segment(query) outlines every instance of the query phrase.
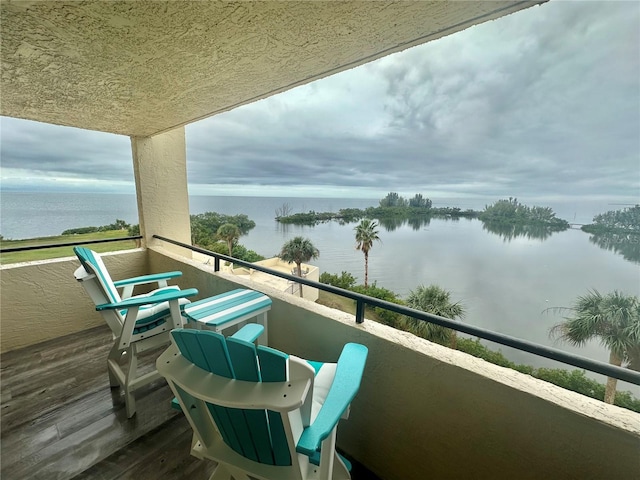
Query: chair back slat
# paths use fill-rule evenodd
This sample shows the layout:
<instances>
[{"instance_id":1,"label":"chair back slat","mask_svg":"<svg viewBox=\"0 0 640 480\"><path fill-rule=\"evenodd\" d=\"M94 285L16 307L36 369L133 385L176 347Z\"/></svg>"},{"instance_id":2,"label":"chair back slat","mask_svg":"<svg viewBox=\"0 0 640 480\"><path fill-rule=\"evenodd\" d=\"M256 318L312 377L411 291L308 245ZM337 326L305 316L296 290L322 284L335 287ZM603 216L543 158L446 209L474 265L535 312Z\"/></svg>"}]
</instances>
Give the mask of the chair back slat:
<instances>
[{"instance_id":1,"label":"chair back slat","mask_svg":"<svg viewBox=\"0 0 640 480\"><path fill-rule=\"evenodd\" d=\"M287 381L287 371L288 355L275 349L263 346L259 346L257 350L263 382L282 382ZM267 411L272 446L274 459L274 464L280 466L287 466L292 464L287 437L281 415L277 412Z\"/></svg>"},{"instance_id":2,"label":"chair back slat","mask_svg":"<svg viewBox=\"0 0 640 480\"><path fill-rule=\"evenodd\" d=\"M264 346L258 346L257 353L260 365L261 376L263 382L283 382L287 380L287 369L288 355L277 350Z\"/></svg>"},{"instance_id":3,"label":"chair back slat","mask_svg":"<svg viewBox=\"0 0 640 480\"><path fill-rule=\"evenodd\" d=\"M203 370L228 378L235 378L225 341L222 335L214 332L210 335L199 335L199 331L178 329L170 333L184 357ZM221 435L226 443L237 452L242 453L242 439L237 436L234 426L235 416L229 413L230 409L212 404L207 404L208 409L217 425ZM184 398L186 406L190 396Z\"/></svg>"},{"instance_id":4,"label":"chair back slat","mask_svg":"<svg viewBox=\"0 0 640 480\"><path fill-rule=\"evenodd\" d=\"M244 421L238 421L237 427L239 435L250 437L251 443L245 450L245 454L249 459L255 457L258 462L273 465L274 460L266 410L243 410L244 416ZM227 346L237 380L256 382L261 382L261 373L256 350L254 344L234 338L227 338Z\"/></svg>"},{"instance_id":5,"label":"chair back slat","mask_svg":"<svg viewBox=\"0 0 640 480\"><path fill-rule=\"evenodd\" d=\"M207 403L207 407L217 425L221 435L226 444L230 446L235 451L243 456L243 451L241 441L236 432L234 425L235 417L229 414L229 408Z\"/></svg>"},{"instance_id":6,"label":"chair back slat","mask_svg":"<svg viewBox=\"0 0 640 480\"><path fill-rule=\"evenodd\" d=\"M177 335L175 331L171 333L184 357L200 368L209 371L209 364L202 349L195 331L190 331L186 330Z\"/></svg>"},{"instance_id":7,"label":"chair back slat","mask_svg":"<svg viewBox=\"0 0 640 480\"><path fill-rule=\"evenodd\" d=\"M261 382L260 373L256 351L254 344L246 341L232 338L227 338L226 343L229 354L236 378L238 380L253 382Z\"/></svg>"},{"instance_id":8,"label":"chair back slat","mask_svg":"<svg viewBox=\"0 0 640 480\"><path fill-rule=\"evenodd\" d=\"M263 346L257 351L253 343L233 338L226 338L217 332L178 329L171 332L175 342L184 357L195 365L204 370L224 377L249 382L261 382L263 373L270 382L282 382L287 380L287 366L288 356L275 350ZM217 425L223 439L234 451L256 462L272 465L291 465L291 457L284 425L280 414L272 411L230 408L207 403L207 407Z\"/></svg>"},{"instance_id":9,"label":"chair back slat","mask_svg":"<svg viewBox=\"0 0 640 480\"><path fill-rule=\"evenodd\" d=\"M74 247L74 252L87 272L87 273L96 275L96 277L101 285L107 300L105 303L115 303L121 301L121 298L101 258L88 248L82 247Z\"/></svg>"}]
</instances>

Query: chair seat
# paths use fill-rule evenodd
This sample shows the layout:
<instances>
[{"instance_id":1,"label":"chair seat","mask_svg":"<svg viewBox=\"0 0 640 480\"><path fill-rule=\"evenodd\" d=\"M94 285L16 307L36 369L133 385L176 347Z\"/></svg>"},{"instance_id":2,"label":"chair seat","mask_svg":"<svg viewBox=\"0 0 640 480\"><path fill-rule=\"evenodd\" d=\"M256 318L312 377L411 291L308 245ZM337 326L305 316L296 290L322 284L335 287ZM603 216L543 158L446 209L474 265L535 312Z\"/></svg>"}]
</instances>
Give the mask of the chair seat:
<instances>
[{"instance_id":1,"label":"chair seat","mask_svg":"<svg viewBox=\"0 0 640 480\"><path fill-rule=\"evenodd\" d=\"M151 330L165 323L166 318L170 316L170 310L169 301L156 304L151 303L147 305L142 305L139 309L133 332L135 334ZM154 296L170 291L177 291L181 289L177 286L168 286L153 291L147 294L139 295L131 298L142 298L149 297L151 302ZM181 311L190 302L187 298L178 299ZM126 317L128 309L119 310L122 317Z\"/></svg>"}]
</instances>

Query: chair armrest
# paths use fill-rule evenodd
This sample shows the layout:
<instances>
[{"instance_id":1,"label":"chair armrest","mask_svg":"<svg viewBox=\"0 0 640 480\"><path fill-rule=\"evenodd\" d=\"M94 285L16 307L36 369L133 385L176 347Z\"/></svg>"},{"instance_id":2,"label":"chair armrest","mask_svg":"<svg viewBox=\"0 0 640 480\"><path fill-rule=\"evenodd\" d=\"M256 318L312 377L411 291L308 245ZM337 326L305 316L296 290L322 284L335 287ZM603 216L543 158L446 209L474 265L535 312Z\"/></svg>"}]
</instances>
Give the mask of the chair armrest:
<instances>
[{"instance_id":1,"label":"chair armrest","mask_svg":"<svg viewBox=\"0 0 640 480\"><path fill-rule=\"evenodd\" d=\"M307 455L312 455L320 449L321 442L331 433L357 393L359 388L367 358L368 350L364 345L349 343L344 347L337 364L335 376L325 401L313 423L303 431L296 448L297 452Z\"/></svg>"},{"instance_id":2,"label":"chair armrest","mask_svg":"<svg viewBox=\"0 0 640 480\"><path fill-rule=\"evenodd\" d=\"M122 287L128 285L138 285L157 282L163 280L179 277L183 274L179 271L173 271L171 272L167 272L134 277L113 282L115 287Z\"/></svg>"},{"instance_id":3,"label":"chair armrest","mask_svg":"<svg viewBox=\"0 0 640 480\"><path fill-rule=\"evenodd\" d=\"M242 340L249 343L253 343L256 339L260 337L264 331L264 326L257 324L247 324L231 336L231 338L238 339Z\"/></svg>"},{"instance_id":4,"label":"chair armrest","mask_svg":"<svg viewBox=\"0 0 640 480\"><path fill-rule=\"evenodd\" d=\"M198 294L198 290L194 288L183 290L170 290L166 292L151 296L136 297L132 297L122 301L121 302L98 305L95 310L99 311L117 309L124 309L132 307L138 307L144 305L155 304L187 297L193 296Z\"/></svg>"}]
</instances>

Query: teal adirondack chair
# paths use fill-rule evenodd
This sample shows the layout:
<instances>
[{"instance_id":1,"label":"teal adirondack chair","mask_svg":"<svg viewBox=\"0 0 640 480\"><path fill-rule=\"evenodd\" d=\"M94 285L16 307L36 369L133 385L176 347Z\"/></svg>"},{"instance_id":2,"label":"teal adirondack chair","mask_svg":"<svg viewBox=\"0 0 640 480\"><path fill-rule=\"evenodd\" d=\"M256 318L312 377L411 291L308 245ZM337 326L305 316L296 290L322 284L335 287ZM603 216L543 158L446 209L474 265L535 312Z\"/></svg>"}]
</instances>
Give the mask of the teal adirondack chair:
<instances>
[{"instance_id":1,"label":"teal adirondack chair","mask_svg":"<svg viewBox=\"0 0 640 480\"><path fill-rule=\"evenodd\" d=\"M350 464L335 451L337 424L341 418L347 418L351 402L358 392L368 352L366 346L350 343L345 345L337 363L308 362L265 346L254 346L250 330L258 326L250 323L230 338L211 331L178 329L171 332L172 344L157 360L157 370L166 378L194 432L191 451L194 456L213 460L219 464L209 480L294 480L350 480Z\"/></svg>"},{"instance_id":2,"label":"teal adirondack chair","mask_svg":"<svg viewBox=\"0 0 640 480\"><path fill-rule=\"evenodd\" d=\"M135 399L133 391L161 377L156 370L140 376L137 375L137 355L144 351L165 346L170 343L169 331L184 326L184 319L181 314L182 307L190 301L186 298L198 294L196 289L181 290L176 286L167 286L167 280L181 276L181 272L172 272L142 276L114 282L111 278L100 256L92 250L82 247L75 247L74 251L82 264L74 273L75 278L82 284L111 329L115 341L107 360L111 387L120 387L124 389L127 418L135 414ZM133 296L135 286L157 282L159 288L149 293ZM118 292L118 288L124 289L122 295ZM126 360L124 369L120 364Z\"/></svg>"}]
</instances>

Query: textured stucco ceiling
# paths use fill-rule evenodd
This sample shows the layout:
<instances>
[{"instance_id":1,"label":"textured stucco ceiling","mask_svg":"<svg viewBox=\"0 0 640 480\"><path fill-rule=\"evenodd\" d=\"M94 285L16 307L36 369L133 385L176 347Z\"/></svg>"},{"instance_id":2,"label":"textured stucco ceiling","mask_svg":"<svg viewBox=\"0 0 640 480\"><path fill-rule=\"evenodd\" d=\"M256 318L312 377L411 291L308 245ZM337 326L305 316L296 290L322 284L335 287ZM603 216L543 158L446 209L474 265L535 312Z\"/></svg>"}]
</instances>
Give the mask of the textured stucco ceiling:
<instances>
[{"instance_id":1,"label":"textured stucco ceiling","mask_svg":"<svg viewBox=\"0 0 640 480\"><path fill-rule=\"evenodd\" d=\"M134 136L148 136L168 130L398 51L542 2L427 1L391 2L354 1L304 2L297 1L237 2L201 1L1 1L1 111L2 115Z\"/></svg>"}]
</instances>

